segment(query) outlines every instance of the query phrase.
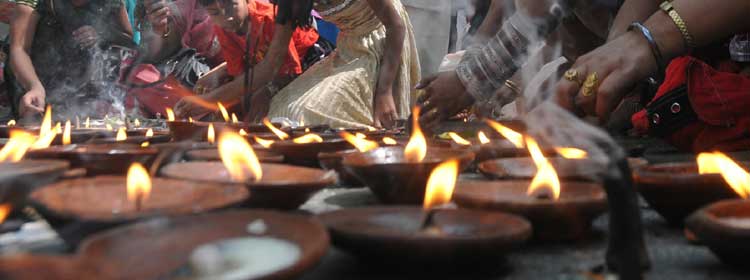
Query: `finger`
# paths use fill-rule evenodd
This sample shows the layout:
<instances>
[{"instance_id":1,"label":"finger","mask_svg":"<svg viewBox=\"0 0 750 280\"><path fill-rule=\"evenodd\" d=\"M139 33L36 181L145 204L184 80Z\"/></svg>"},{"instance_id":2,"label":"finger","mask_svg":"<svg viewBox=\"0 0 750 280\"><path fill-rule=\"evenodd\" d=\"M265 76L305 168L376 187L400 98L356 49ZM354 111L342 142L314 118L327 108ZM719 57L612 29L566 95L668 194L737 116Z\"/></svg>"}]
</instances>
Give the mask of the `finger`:
<instances>
[{"instance_id":1,"label":"finger","mask_svg":"<svg viewBox=\"0 0 750 280\"><path fill-rule=\"evenodd\" d=\"M433 75L429 75L418 82L415 88L418 89L424 89L436 79L437 79L438 75L439 74L431 74Z\"/></svg>"},{"instance_id":2,"label":"finger","mask_svg":"<svg viewBox=\"0 0 750 280\"><path fill-rule=\"evenodd\" d=\"M429 89L425 90L424 90L422 94L418 97L418 101L417 99L418 104L424 104L429 100L432 95L433 91Z\"/></svg>"},{"instance_id":3,"label":"finger","mask_svg":"<svg viewBox=\"0 0 750 280\"><path fill-rule=\"evenodd\" d=\"M598 97L595 107L596 114L599 118L601 123L604 123L608 120L611 113L618 105L622 99L622 98L628 91L629 83L626 81L632 81L631 77L624 75L619 71L615 71L606 77L606 78L601 84L597 93Z\"/></svg>"},{"instance_id":4,"label":"finger","mask_svg":"<svg viewBox=\"0 0 750 280\"><path fill-rule=\"evenodd\" d=\"M441 114L439 111L435 110L429 110L431 111L426 111L426 113L420 117L420 122L422 122L426 124L433 123L440 119L441 119Z\"/></svg>"},{"instance_id":5,"label":"finger","mask_svg":"<svg viewBox=\"0 0 750 280\"><path fill-rule=\"evenodd\" d=\"M429 112L434 109L437 109L439 101L438 103L435 99L437 98L429 98L423 103L421 104L423 105L422 108L423 112Z\"/></svg>"},{"instance_id":6,"label":"finger","mask_svg":"<svg viewBox=\"0 0 750 280\"><path fill-rule=\"evenodd\" d=\"M382 124L380 120L377 115L374 118L374 122L373 126L376 128L382 128Z\"/></svg>"}]
</instances>

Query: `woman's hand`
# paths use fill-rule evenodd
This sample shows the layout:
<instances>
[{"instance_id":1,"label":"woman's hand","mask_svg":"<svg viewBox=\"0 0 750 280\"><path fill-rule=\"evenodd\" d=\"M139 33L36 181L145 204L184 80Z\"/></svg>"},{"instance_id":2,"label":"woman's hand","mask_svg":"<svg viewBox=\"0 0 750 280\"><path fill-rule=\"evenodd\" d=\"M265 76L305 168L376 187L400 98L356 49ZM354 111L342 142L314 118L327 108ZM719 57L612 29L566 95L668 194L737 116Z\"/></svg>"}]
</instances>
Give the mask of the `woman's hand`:
<instances>
[{"instance_id":1,"label":"woman's hand","mask_svg":"<svg viewBox=\"0 0 750 280\"><path fill-rule=\"evenodd\" d=\"M152 26L155 33L160 35L165 34L168 32L169 17L171 16L171 11L165 0L147 0L146 12L148 21Z\"/></svg>"},{"instance_id":2,"label":"woman's hand","mask_svg":"<svg viewBox=\"0 0 750 280\"><path fill-rule=\"evenodd\" d=\"M640 81L648 77L657 71L657 66L647 41L642 35L636 32L628 32L585 55L579 57L567 73L578 73L571 80L564 78L557 84L557 101L561 106L570 110L579 115L583 114L597 116L602 123L608 120L611 112L616 108L626 94ZM597 80L590 84L589 91L584 95L584 81L595 72Z\"/></svg>"},{"instance_id":3,"label":"woman's hand","mask_svg":"<svg viewBox=\"0 0 750 280\"><path fill-rule=\"evenodd\" d=\"M184 97L179 101L175 105L174 111L177 118L182 118L182 119L195 116L204 115L212 111L211 108L216 105L216 101L208 95L199 96L195 95L193 96L188 96Z\"/></svg>"},{"instance_id":4,"label":"woman's hand","mask_svg":"<svg viewBox=\"0 0 750 280\"><path fill-rule=\"evenodd\" d=\"M91 25L87 25L79 28L74 31L72 35L74 40L80 47L84 49L89 48L95 46L98 40L98 35L95 29Z\"/></svg>"},{"instance_id":5,"label":"woman's hand","mask_svg":"<svg viewBox=\"0 0 750 280\"><path fill-rule=\"evenodd\" d=\"M45 90L38 88L33 88L22 96L19 108L19 112L22 116L26 116L45 112L44 111L45 99Z\"/></svg>"},{"instance_id":6,"label":"woman's hand","mask_svg":"<svg viewBox=\"0 0 750 280\"><path fill-rule=\"evenodd\" d=\"M268 113L273 95L265 86L252 95L250 103L250 109L248 113L249 121L253 123L260 123L264 117L266 117Z\"/></svg>"},{"instance_id":7,"label":"woman's hand","mask_svg":"<svg viewBox=\"0 0 750 280\"><path fill-rule=\"evenodd\" d=\"M392 91L383 91L381 92L376 92L374 99L373 110L374 114L373 119L375 127L380 128L392 128L395 122L399 118L396 108Z\"/></svg>"},{"instance_id":8,"label":"woman's hand","mask_svg":"<svg viewBox=\"0 0 750 280\"><path fill-rule=\"evenodd\" d=\"M438 75L425 78L417 85L417 89L421 89L425 90L425 94L421 96L419 101L423 108L424 114L420 117L420 121L424 127L434 127L437 123L450 117L469 107L474 103L474 99L466 90L454 70L440 73Z\"/></svg>"}]
</instances>

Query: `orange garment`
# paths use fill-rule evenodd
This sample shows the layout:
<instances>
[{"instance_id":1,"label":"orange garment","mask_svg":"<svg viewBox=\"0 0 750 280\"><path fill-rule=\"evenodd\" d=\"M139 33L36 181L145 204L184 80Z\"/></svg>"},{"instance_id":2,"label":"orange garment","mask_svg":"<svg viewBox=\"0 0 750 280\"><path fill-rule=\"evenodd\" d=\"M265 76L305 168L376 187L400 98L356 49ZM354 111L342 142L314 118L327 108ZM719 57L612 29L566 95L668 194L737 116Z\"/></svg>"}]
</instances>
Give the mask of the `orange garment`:
<instances>
[{"instance_id":1,"label":"orange garment","mask_svg":"<svg viewBox=\"0 0 750 280\"><path fill-rule=\"evenodd\" d=\"M275 24L275 14L274 5L253 0L248 0L248 19L250 22L250 48L248 60L254 65L260 62L265 56L267 52L274 34ZM316 43L319 37L318 32L311 28L305 29L296 29L289 44L287 58L277 75L296 75L302 73L302 69L301 62L308 49ZM236 76L244 72L245 66L245 54L246 44L245 35L239 35L233 32L224 30L215 25L217 36L222 48L222 53L227 63L227 71L229 75Z\"/></svg>"}]
</instances>

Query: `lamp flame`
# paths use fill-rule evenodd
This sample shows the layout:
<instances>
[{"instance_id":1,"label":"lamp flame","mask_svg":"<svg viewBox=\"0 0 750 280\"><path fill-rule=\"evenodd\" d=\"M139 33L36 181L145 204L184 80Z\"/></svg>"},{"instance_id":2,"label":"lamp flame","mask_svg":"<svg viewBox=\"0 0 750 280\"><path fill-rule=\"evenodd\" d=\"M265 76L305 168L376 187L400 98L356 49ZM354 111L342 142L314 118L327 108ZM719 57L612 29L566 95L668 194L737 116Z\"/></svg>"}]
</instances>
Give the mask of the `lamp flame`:
<instances>
[{"instance_id":1,"label":"lamp flame","mask_svg":"<svg viewBox=\"0 0 750 280\"><path fill-rule=\"evenodd\" d=\"M218 148L221 159L225 167L234 181L245 182L251 179L257 182L262 178L262 169L259 161L252 148L245 138L236 133L229 131L223 131L219 137Z\"/></svg>"},{"instance_id":2,"label":"lamp flame","mask_svg":"<svg viewBox=\"0 0 750 280\"><path fill-rule=\"evenodd\" d=\"M560 182L556 172L551 164L544 156L537 142L530 137L526 137L526 145L533 160L537 168L537 172L532 181L527 191L527 195L534 195L541 187L547 187L552 193L552 198L555 200L559 199L560 193Z\"/></svg>"},{"instance_id":3,"label":"lamp flame","mask_svg":"<svg viewBox=\"0 0 750 280\"><path fill-rule=\"evenodd\" d=\"M318 135L313 133L310 133L299 137L292 140L293 142L298 144L315 143L319 143L323 142L323 138Z\"/></svg>"},{"instance_id":4,"label":"lamp flame","mask_svg":"<svg viewBox=\"0 0 750 280\"><path fill-rule=\"evenodd\" d=\"M16 125L16 121L13 119L12 119L7 122L7 126L11 127Z\"/></svg>"},{"instance_id":5,"label":"lamp flame","mask_svg":"<svg viewBox=\"0 0 750 280\"><path fill-rule=\"evenodd\" d=\"M226 108L225 108L221 102L217 102L218 107L225 122L229 122L230 120L230 118Z\"/></svg>"},{"instance_id":6,"label":"lamp flame","mask_svg":"<svg viewBox=\"0 0 750 280\"><path fill-rule=\"evenodd\" d=\"M144 148L149 147L150 145L149 141L146 141L141 143L141 147Z\"/></svg>"},{"instance_id":7,"label":"lamp flame","mask_svg":"<svg viewBox=\"0 0 750 280\"><path fill-rule=\"evenodd\" d=\"M556 147L555 150L558 154L564 158L569 159L582 159L587 158L588 155L586 151L577 148L563 147Z\"/></svg>"},{"instance_id":8,"label":"lamp flame","mask_svg":"<svg viewBox=\"0 0 750 280\"><path fill-rule=\"evenodd\" d=\"M365 134L358 132L354 134L356 135L355 136L358 138L362 139L366 139L368 137Z\"/></svg>"},{"instance_id":9,"label":"lamp flame","mask_svg":"<svg viewBox=\"0 0 750 280\"><path fill-rule=\"evenodd\" d=\"M71 124L70 120L67 120L65 124L64 130L63 132L62 141L63 145L67 145L71 144Z\"/></svg>"},{"instance_id":10,"label":"lamp flame","mask_svg":"<svg viewBox=\"0 0 750 280\"><path fill-rule=\"evenodd\" d=\"M290 137L289 136L287 133L286 133L275 127L268 119L269 118L264 118L263 120L263 124L271 130L279 139L284 140Z\"/></svg>"},{"instance_id":11,"label":"lamp flame","mask_svg":"<svg viewBox=\"0 0 750 280\"><path fill-rule=\"evenodd\" d=\"M115 141L119 142L127 140L127 135L125 127L120 127L116 135Z\"/></svg>"},{"instance_id":12,"label":"lamp flame","mask_svg":"<svg viewBox=\"0 0 750 280\"><path fill-rule=\"evenodd\" d=\"M7 204L0 204L0 224L2 224L6 218L7 218L10 213L12 209L11 205L6 203Z\"/></svg>"},{"instance_id":13,"label":"lamp flame","mask_svg":"<svg viewBox=\"0 0 750 280\"><path fill-rule=\"evenodd\" d=\"M173 110L171 109L173 108L166 108L165 111L166 111L167 119L168 121L173 122L175 121L175 115Z\"/></svg>"},{"instance_id":14,"label":"lamp flame","mask_svg":"<svg viewBox=\"0 0 750 280\"><path fill-rule=\"evenodd\" d=\"M133 123L134 127L139 127L140 125L140 121L137 119L135 119Z\"/></svg>"},{"instance_id":15,"label":"lamp flame","mask_svg":"<svg viewBox=\"0 0 750 280\"><path fill-rule=\"evenodd\" d=\"M129 168L127 175L127 196L128 200L133 202L140 203L138 200L143 200L147 199L150 194L152 185L151 180L149 174L143 165L135 161Z\"/></svg>"},{"instance_id":16,"label":"lamp flame","mask_svg":"<svg viewBox=\"0 0 750 280\"><path fill-rule=\"evenodd\" d=\"M731 188L742 198L747 199L750 195L750 174L746 171L738 164L725 154L717 151L718 152L707 153L705 152L698 155L696 160L698 165L700 174L721 174L724 179Z\"/></svg>"},{"instance_id":17,"label":"lamp flame","mask_svg":"<svg viewBox=\"0 0 750 280\"><path fill-rule=\"evenodd\" d=\"M154 136L154 133L152 128L150 128L146 131L145 136L145 137L149 138Z\"/></svg>"},{"instance_id":18,"label":"lamp flame","mask_svg":"<svg viewBox=\"0 0 750 280\"><path fill-rule=\"evenodd\" d=\"M90 128L90 117L87 117L85 123L85 128L88 128L86 129Z\"/></svg>"},{"instance_id":19,"label":"lamp flame","mask_svg":"<svg viewBox=\"0 0 750 280\"><path fill-rule=\"evenodd\" d=\"M449 132L448 135L456 144L467 146L472 144L467 140L462 137L456 133L454 132Z\"/></svg>"},{"instance_id":20,"label":"lamp flame","mask_svg":"<svg viewBox=\"0 0 750 280\"><path fill-rule=\"evenodd\" d=\"M240 129L239 131L239 135L243 136L247 136L248 134L244 129Z\"/></svg>"},{"instance_id":21,"label":"lamp flame","mask_svg":"<svg viewBox=\"0 0 750 280\"><path fill-rule=\"evenodd\" d=\"M270 148L271 146L274 142L273 140L268 140L260 138L256 136L254 136L254 138L255 142L259 144L265 148Z\"/></svg>"},{"instance_id":22,"label":"lamp flame","mask_svg":"<svg viewBox=\"0 0 750 280\"><path fill-rule=\"evenodd\" d=\"M19 130L14 130L10 132L10 137L8 141L4 147L0 151L0 162L17 162L21 160L27 151L32 146L35 141L35 136L25 131Z\"/></svg>"},{"instance_id":23,"label":"lamp flame","mask_svg":"<svg viewBox=\"0 0 750 280\"><path fill-rule=\"evenodd\" d=\"M49 147L54 140L57 134L55 128L52 127L52 121L51 117L52 111L51 106L48 105L46 108L44 117L42 123L40 127L39 136L37 140L32 144L31 149L43 149Z\"/></svg>"},{"instance_id":24,"label":"lamp flame","mask_svg":"<svg viewBox=\"0 0 750 280\"><path fill-rule=\"evenodd\" d=\"M215 132L213 124L211 123L208 128L207 133L207 141L211 144L213 144L215 141Z\"/></svg>"},{"instance_id":25,"label":"lamp flame","mask_svg":"<svg viewBox=\"0 0 750 280\"><path fill-rule=\"evenodd\" d=\"M112 131L113 129L113 128L110 124L106 123L108 124L105 124L105 129L108 131Z\"/></svg>"},{"instance_id":26,"label":"lamp flame","mask_svg":"<svg viewBox=\"0 0 750 280\"><path fill-rule=\"evenodd\" d=\"M415 107L413 111L413 131L409 141L404 149L405 157L408 162L421 162L426 156L427 145L426 140L419 125L418 119L419 119L420 107Z\"/></svg>"},{"instance_id":27,"label":"lamp flame","mask_svg":"<svg viewBox=\"0 0 750 280\"><path fill-rule=\"evenodd\" d=\"M191 123L195 122L194 121L192 117L190 115L188 118L188 122Z\"/></svg>"},{"instance_id":28,"label":"lamp flame","mask_svg":"<svg viewBox=\"0 0 750 280\"><path fill-rule=\"evenodd\" d=\"M432 172L428 180L425 192L425 196L423 206L423 208L427 209L450 202L458 175L459 162L456 160L449 160L438 165Z\"/></svg>"},{"instance_id":29,"label":"lamp flame","mask_svg":"<svg viewBox=\"0 0 750 280\"><path fill-rule=\"evenodd\" d=\"M384 144L389 145L396 145L399 143L396 140L390 137L383 137L382 141L383 141Z\"/></svg>"},{"instance_id":30,"label":"lamp flame","mask_svg":"<svg viewBox=\"0 0 750 280\"><path fill-rule=\"evenodd\" d=\"M518 148L524 148L524 139L523 135L497 122L492 120L486 120L487 124L489 125L504 137L510 141Z\"/></svg>"},{"instance_id":31,"label":"lamp flame","mask_svg":"<svg viewBox=\"0 0 750 280\"><path fill-rule=\"evenodd\" d=\"M481 144L486 144L491 142L491 141L486 135L483 131L479 131L477 136Z\"/></svg>"},{"instance_id":32,"label":"lamp flame","mask_svg":"<svg viewBox=\"0 0 750 280\"><path fill-rule=\"evenodd\" d=\"M231 119L233 124L237 124L239 122L237 117L235 113L232 113L231 115Z\"/></svg>"},{"instance_id":33,"label":"lamp flame","mask_svg":"<svg viewBox=\"0 0 750 280\"><path fill-rule=\"evenodd\" d=\"M379 146L376 142L364 139L356 136L344 131L343 130L340 134L342 138L343 138L352 145L360 152L366 152L378 148Z\"/></svg>"}]
</instances>

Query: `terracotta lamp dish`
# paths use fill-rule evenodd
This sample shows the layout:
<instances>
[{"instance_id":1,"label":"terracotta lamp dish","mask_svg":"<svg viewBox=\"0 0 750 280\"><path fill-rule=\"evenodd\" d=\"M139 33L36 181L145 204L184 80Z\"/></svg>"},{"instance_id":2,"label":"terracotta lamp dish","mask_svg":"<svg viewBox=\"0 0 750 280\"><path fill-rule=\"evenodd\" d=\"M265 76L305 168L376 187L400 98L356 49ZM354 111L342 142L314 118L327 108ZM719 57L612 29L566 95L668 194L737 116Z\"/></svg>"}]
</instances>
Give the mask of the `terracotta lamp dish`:
<instances>
[{"instance_id":1,"label":"terracotta lamp dish","mask_svg":"<svg viewBox=\"0 0 750 280\"><path fill-rule=\"evenodd\" d=\"M123 144L78 144L62 146L54 146L44 149L30 151L26 154L28 158L51 159L61 159L69 161L72 168L85 168L88 175L121 174L125 174L129 166L134 162L139 162L147 165L157 154L158 150L151 148L142 148L138 145L122 143Z\"/></svg>"},{"instance_id":2,"label":"terracotta lamp dish","mask_svg":"<svg viewBox=\"0 0 750 280\"><path fill-rule=\"evenodd\" d=\"M0 259L0 275L7 276L11 279L294 279L311 268L323 257L329 246L329 238L325 229L319 222L307 217L267 211L227 211L216 213L174 217L161 217L122 227L94 236L85 242L74 257L21 256ZM238 243L245 246L227 247ZM214 257L225 257L224 262ZM227 278L228 274L235 276Z\"/></svg>"},{"instance_id":3,"label":"terracotta lamp dish","mask_svg":"<svg viewBox=\"0 0 750 280\"><path fill-rule=\"evenodd\" d=\"M328 186L335 184L337 179L335 173L317 169L278 164L262 163L263 176L259 182L248 182L244 184L252 194L246 206L261 208L290 209L296 209L318 191ZM240 183L234 182L222 162L214 161L207 161L197 162L170 163L160 171L163 176L179 179L194 181L225 183L244 185Z\"/></svg>"},{"instance_id":4,"label":"terracotta lamp dish","mask_svg":"<svg viewBox=\"0 0 750 280\"><path fill-rule=\"evenodd\" d=\"M697 211L686 220L686 227L695 234L702 243L709 247L714 254L723 262L747 270L747 256L750 255L750 201L746 200L726 200L711 204Z\"/></svg>"},{"instance_id":5,"label":"terracotta lamp dish","mask_svg":"<svg viewBox=\"0 0 750 280\"><path fill-rule=\"evenodd\" d=\"M336 171L338 173L340 182L342 185L355 187L356 186L361 186L363 185L359 179L354 175L344 168L342 162L344 156L355 153L359 153L359 151L355 149L350 149L346 150L333 152L322 152L318 154L318 158L320 165L323 169Z\"/></svg>"},{"instance_id":6,"label":"terracotta lamp dish","mask_svg":"<svg viewBox=\"0 0 750 280\"><path fill-rule=\"evenodd\" d=\"M322 222L328 227L334 245L351 253L369 260L399 264L407 263L432 264L445 264L496 261L513 249L525 242L531 235L531 225L524 219L514 215L495 212L459 209L436 210L429 225L423 226L425 211L417 207L371 207L340 210L318 215Z\"/></svg>"},{"instance_id":7,"label":"terracotta lamp dish","mask_svg":"<svg viewBox=\"0 0 750 280\"><path fill-rule=\"evenodd\" d=\"M100 144L115 144L122 143L137 144L139 145L145 142L149 142L150 144L161 143L166 143L171 140L171 136L166 134L162 134L158 135L155 135L151 137L147 137L143 135L133 136L128 136L125 140L121 141L117 141L116 137L103 138L95 139L91 140L91 143Z\"/></svg>"},{"instance_id":8,"label":"terracotta lamp dish","mask_svg":"<svg viewBox=\"0 0 750 280\"><path fill-rule=\"evenodd\" d=\"M481 173L491 179L531 179L537 174L537 168L531 157L515 157L513 158L504 158L485 161L480 163L478 167ZM592 170L597 170L598 166L594 162L584 159L568 159L557 157L550 157L548 160L555 170L559 178L582 180L588 180L595 174L586 174Z\"/></svg>"},{"instance_id":9,"label":"terracotta lamp dish","mask_svg":"<svg viewBox=\"0 0 750 280\"><path fill-rule=\"evenodd\" d=\"M474 158L474 154L468 150L456 149L428 148L426 156L422 162L407 162L404 152L402 147L388 147L376 149L365 153L355 153L346 155L343 159L344 168L368 186L381 202L392 204L419 204L423 202L427 180L433 169L442 162L451 159L458 159L460 163L459 170L461 171L468 167Z\"/></svg>"},{"instance_id":10,"label":"terracotta lamp dish","mask_svg":"<svg viewBox=\"0 0 750 280\"><path fill-rule=\"evenodd\" d=\"M213 124L216 134L223 129L229 129L237 132L241 129L248 133L267 133L271 131L265 126L261 124L237 123L236 124L221 122L199 122L177 121L167 122L171 135L175 141L193 140L200 141L206 141L209 124ZM288 133L290 131L286 128L280 129ZM281 127L281 124L273 124L277 127Z\"/></svg>"},{"instance_id":11,"label":"terracotta lamp dish","mask_svg":"<svg viewBox=\"0 0 750 280\"><path fill-rule=\"evenodd\" d=\"M349 143L342 139L338 138L339 139L327 139L322 142L304 143L305 144L295 143L291 140L279 141L274 142L271 146L271 150L284 156L287 162L294 164L318 167L318 154L322 152L334 152L353 148Z\"/></svg>"},{"instance_id":12,"label":"terracotta lamp dish","mask_svg":"<svg viewBox=\"0 0 750 280\"><path fill-rule=\"evenodd\" d=\"M70 164L66 161L60 160L23 160L13 163L0 163L0 195L0 203L7 202L19 202L24 201L27 195L37 187L51 183L55 181L68 169Z\"/></svg>"},{"instance_id":13,"label":"terracotta lamp dish","mask_svg":"<svg viewBox=\"0 0 750 280\"><path fill-rule=\"evenodd\" d=\"M186 155L189 161L221 161L221 158L217 149L213 148L214 149L197 149L188 151ZM260 162L269 163L282 163L284 159L282 155L272 152L268 150L262 150L256 149L254 151Z\"/></svg>"},{"instance_id":14,"label":"terracotta lamp dish","mask_svg":"<svg viewBox=\"0 0 750 280\"><path fill-rule=\"evenodd\" d=\"M561 194L559 199L531 197L527 195L527 189L531 180L482 181L476 180L459 181L453 196L454 201L462 207L504 211L526 217L532 223L534 230L534 239L542 241L556 241L581 239L587 237L590 233L592 220L607 210L607 201L605 192L599 184L582 182L561 181Z\"/></svg>"},{"instance_id":15,"label":"terracotta lamp dish","mask_svg":"<svg viewBox=\"0 0 750 280\"><path fill-rule=\"evenodd\" d=\"M726 182L720 174L698 174L697 164L692 162L672 163L648 165L634 171L634 181L639 192L652 208L673 225L682 225L686 217L700 208L717 201L739 197Z\"/></svg>"}]
</instances>

